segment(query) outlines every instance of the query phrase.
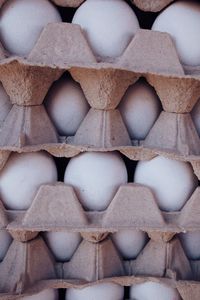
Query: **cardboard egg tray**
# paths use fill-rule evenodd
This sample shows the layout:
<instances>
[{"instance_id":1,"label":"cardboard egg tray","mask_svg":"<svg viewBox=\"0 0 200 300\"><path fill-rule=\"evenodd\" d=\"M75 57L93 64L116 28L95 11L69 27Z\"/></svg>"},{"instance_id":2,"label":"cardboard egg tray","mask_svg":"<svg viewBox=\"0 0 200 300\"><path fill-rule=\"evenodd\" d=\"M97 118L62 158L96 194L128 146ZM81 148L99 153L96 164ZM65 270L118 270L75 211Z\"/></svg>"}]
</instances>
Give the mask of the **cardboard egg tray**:
<instances>
[{"instance_id":1,"label":"cardboard egg tray","mask_svg":"<svg viewBox=\"0 0 200 300\"><path fill-rule=\"evenodd\" d=\"M0 57L0 78L6 91L10 97L13 106L1 128L0 137L0 150L23 151L31 151L45 149L51 152L62 153L65 157L72 148L79 152L83 149L87 150L106 151L118 150L122 152L128 151L133 156L138 153L154 153L161 152L168 155L200 157L200 139L190 115L191 110L200 96L200 69L189 70L180 64L175 48L169 35L164 33L155 32L148 30L140 30L132 40L122 56L112 62L97 62L79 26L66 23L48 24L29 56L25 59L17 57L5 57L5 51L2 50ZM52 83L60 77L65 71L69 72L75 80L79 82L91 108L78 129L74 137L59 137L42 104L46 94ZM117 107L129 85L137 81L140 77L144 77L155 89L162 104L163 110L144 141L131 141L130 137Z\"/></svg>"},{"instance_id":2,"label":"cardboard egg tray","mask_svg":"<svg viewBox=\"0 0 200 300\"><path fill-rule=\"evenodd\" d=\"M199 268L200 261L196 261L190 262L185 255L179 240L177 237L165 242L162 235L150 236L151 238L135 260L128 260L126 261L122 259L110 237L105 235L90 234L86 235L82 233L83 239L69 262L62 263L56 262L53 256L43 240L40 236L30 241L23 243L14 240L10 246L4 259L0 264L0 299L18 299L22 295L30 295L48 288L62 288L75 287L80 288L89 285L101 282L114 282L124 286L128 286L132 284L150 280L167 283L176 287L181 295L183 300L197 299L199 298L188 298L188 291L195 286L195 291L199 291L200 287L193 279L199 279L200 275Z\"/></svg>"},{"instance_id":3,"label":"cardboard egg tray","mask_svg":"<svg viewBox=\"0 0 200 300\"><path fill-rule=\"evenodd\" d=\"M0 53L0 80L9 96L13 107L1 127L0 136L0 169L4 166L12 151L25 152L44 150L58 157L72 157L84 151L119 151L133 160L150 159L158 155L190 162L198 179L200 175L200 140L190 115L192 109L200 96L200 66L195 68L181 65L174 44L168 34L140 29L122 55L116 59L102 62L95 57L79 26L66 23L48 24L30 54L25 58L10 56L1 46ZM0 299L20 299L25 295L31 295L49 287L55 288L82 287L100 282L113 282L126 286L151 280L176 287L183 300L199 300L200 290L199 261L188 261L178 239L174 235L179 232L199 230L199 186L194 192L180 212L168 213L160 211L152 192L147 187L131 183L120 187L106 211L100 212L86 212L82 207L72 187L62 183L41 186L30 208L26 211L7 211L0 202L0 229L7 228L14 238L13 242L0 266ZM58 79L64 72L68 72L81 86L91 108L76 133L74 137L60 137L50 119L43 105L44 98L53 82ZM140 77L144 77L155 89L161 101L163 110L144 141L135 141L131 139L117 107L128 87L136 82ZM66 263L56 263L42 238L37 236L40 231L70 230L81 232L84 239L70 261ZM151 239L136 259L132 261L123 261L107 234L125 228L140 229L147 232ZM173 0L132 0L134 4L144 11L160 11ZM83 0L52 0L56 5L78 7ZM6 1L2 0L0 6ZM152 258L156 257L156 263Z\"/></svg>"},{"instance_id":4,"label":"cardboard egg tray","mask_svg":"<svg viewBox=\"0 0 200 300\"><path fill-rule=\"evenodd\" d=\"M161 10L169 4L175 0L130 0L130 4L131 2L134 4L139 8L144 11L147 11L156 12ZM77 7L82 3L85 1L83 0L50 0L54 3L60 6ZM6 0L2 0L4 1Z\"/></svg>"},{"instance_id":5,"label":"cardboard egg tray","mask_svg":"<svg viewBox=\"0 0 200 300\"><path fill-rule=\"evenodd\" d=\"M62 182L56 182L52 184L45 184L40 186L30 206L27 210L9 210L4 207L3 202L0 201L0 229L7 228L15 239L23 242L31 239L37 235L39 231L64 230L76 230L87 233L91 232L100 234L108 232L112 232L122 229L138 229L154 233L161 233L167 236L180 232L191 231L198 231L200 224L200 209L199 205L200 191L200 186L195 189L180 211L172 212L167 212L163 211L158 207L157 200L152 190L146 186L132 182L120 186L114 196L107 208L103 211L86 211L83 207L73 187ZM199 161L191 161L190 163L193 168L195 174L199 177ZM9 153L1 162L2 169L9 158Z\"/></svg>"}]
</instances>

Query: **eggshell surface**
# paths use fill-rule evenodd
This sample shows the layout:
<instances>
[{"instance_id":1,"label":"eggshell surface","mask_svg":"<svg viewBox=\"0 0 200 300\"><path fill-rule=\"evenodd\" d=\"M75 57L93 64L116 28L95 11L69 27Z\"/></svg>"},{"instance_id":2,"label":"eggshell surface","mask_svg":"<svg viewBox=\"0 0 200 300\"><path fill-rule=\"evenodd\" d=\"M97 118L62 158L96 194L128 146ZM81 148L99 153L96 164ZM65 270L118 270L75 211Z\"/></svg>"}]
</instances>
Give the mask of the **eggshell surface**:
<instances>
[{"instance_id":1,"label":"eggshell surface","mask_svg":"<svg viewBox=\"0 0 200 300\"><path fill-rule=\"evenodd\" d=\"M148 161L141 161L137 164L135 172L134 179L135 183L139 183L146 186L151 188L151 189L154 194L158 204L161 210L168 211L177 211L181 209L194 191L198 184L198 180L194 173L192 168L189 163L178 161L173 160L160 156L158 156Z\"/></svg>"},{"instance_id":2,"label":"eggshell surface","mask_svg":"<svg viewBox=\"0 0 200 300\"><path fill-rule=\"evenodd\" d=\"M131 286L130 291L130 299L145 300L181 300L181 299L176 289L173 288L160 283L152 282L147 282L139 284L138 284Z\"/></svg>"},{"instance_id":3,"label":"eggshell surface","mask_svg":"<svg viewBox=\"0 0 200 300\"><path fill-rule=\"evenodd\" d=\"M45 104L46 104L47 111L59 134L65 136L71 136L75 134L77 130L87 113L89 109L89 105L86 100L81 88L79 84L72 80L68 79L61 79L56 82L52 87L47 95Z\"/></svg>"},{"instance_id":4,"label":"eggshell surface","mask_svg":"<svg viewBox=\"0 0 200 300\"><path fill-rule=\"evenodd\" d=\"M136 258L145 245L147 241L147 235L143 231L131 230L121 230L111 235L113 241L120 254L121 254L124 259L132 259Z\"/></svg>"},{"instance_id":5,"label":"eggshell surface","mask_svg":"<svg viewBox=\"0 0 200 300\"><path fill-rule=\"evenodd\" d=\"M161 105L159 100L155 91L151 86L146 83L141 82L137 82L137 83L129 87L120 104L119 107L122 117L127 128L130 136L133 139L142 140L146 137L159 115L161 111Z\"/></svg>"},{"instance_id":6,"label":"eggshell surface","mask_svg":"<svg viewBox=\"0 0 200 300\"><path fill-rule=\"evenodd\" d=\"M108 153L88 152L79 155L71 159L66 169L64 179L65 183L73 186L80 201L83 206L86 210L92 210L101 211L106 209L110 203L120 185L127 183L127 172L125 164L121 157L118 153Z\"/></svg>"},{"instance_id":7,"label":"eggshell surface","mask_svg":"<svg viewBox=\"0 0 200 300\"><path fill-rule=\"evenodd\" d=\"M24 153L20 154L16 153L12 153L1 172L0 173L0 197L3 203L8 209L12 209L21 210L29 208L39 188L42 184L53 183L57 182L57 171L56 166L51 156L44 152L35 152L33 153Z\"/></svg>"},{"instance_id":8,"label":"eggshell surface","mask_svg":"<svg viewBox=\"0 0 200 300\"><path fill-rule=\"evenodd\" d=\"M188 233L183 233L179 234L179 237L181 241L181 243L185 252L186 256L190 259L195 260L200 259L200 233L198 232L186 232Z\"/></svg>"},{"instance_id":9,"label":"eggshell surface","mask_svg":"<svg viewBox=\"0 0 200 300\"><path fill-rule=\"evenodd\" d=\"M94 53L98 57L116 57L121 55L139 28L139 24L136 15L126 2L121 0L87 0L78 8L73 18L72 23L79 24L82 28L91 47Z\"/></svg>"},{"instance_id":10,"label":"eggshell surface","mask_svg":"<svg viewBox=\"0 0 200 300\"><path fill-rule=\"evenodd\" d=\"M185 65L196 66L200 65L200 34L199 36L200 28L200 3L193 1L176 1L176 2L167 7L156 19L151 29L157 31L166 32L170 34L174 42L181 62Z\"/></svg>"},{"instance_id":11,"label":"eggshell surface","mask_svg":"<svg viewBox=\"0 0 200 300\"><path fill-rule=\"evenodd\" d=\"M15 55L24 56L28 55L33 48L39 37L44 27L49 23L61 22L61 18L56 8L50 1L46 0L7 0L1 9L0 16L0 39L3 45L8 52Z\"/></svg>"},{"instance_id":12,"label":"eggshell surface","mask_svg":"<svg viewBox=\"0 0 200 300\"><path fill-rule=\"evenodd\" d=\"M98 284L87 287L80 289L70 288L66 290L66 295L65 300L104 300L102 299L111 300L123 300L124 294L124 287L118 285L113 283L102 283Z\"/></svg>"},{"instance_id":13,"label":"eggshell surface","mask_svg":"<svg viewBox=\"0 0 200 300\"><path fill-rule=\"evenodd\" d=\"M45 232L44 234L45 240L49 248L52 252L57 261L62 261L64 262L70 260L81 241L81 238L80 233L72 232Z\"/></svg>"}]
</instances>

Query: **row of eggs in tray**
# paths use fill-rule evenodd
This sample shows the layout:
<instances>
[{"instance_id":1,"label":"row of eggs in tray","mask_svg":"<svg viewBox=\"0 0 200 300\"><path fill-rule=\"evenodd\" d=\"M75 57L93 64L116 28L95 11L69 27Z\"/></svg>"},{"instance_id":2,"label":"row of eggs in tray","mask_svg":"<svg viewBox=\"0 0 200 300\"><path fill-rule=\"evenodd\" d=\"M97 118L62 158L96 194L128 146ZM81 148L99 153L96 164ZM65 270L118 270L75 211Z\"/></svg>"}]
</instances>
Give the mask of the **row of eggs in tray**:
<instances>
[{"instance_id":1,"label":"row of eggs in tray","mask_svg":"<svg viewBox=\"0 0 200 300\"><path fill-rule=\"evenodd\" d=\"M79 245L81 241L81 237L79 233L65 232L44 232L43 236L50 251L54 256L57 262L65 262L70 260ZM147 235L143 232L130 230L122 230L111 235L113 241L121 256L126 259L135 259L142 250L148 241ZM116 300L117 299L122 300L123 298L124 288L115 284L107 283L103 284L95 285L89 288L77 289L68 289L67 292L66 299L70 300L85 299L89 300L104 299ZM174 289L158 283L148 282L149 283L137 284L130 288L130 299L144 300L156 300L154 299L171 300L180 299L178 292ZM184 247L185 253L192 259L199 259L200 255L200 232L196 233L182 233L178 235ZM12 240L10 236L7 232L2 230L0 233L0 259L3 259L9 247ZM47 290L32 296L23 298L22 299L38 300L46 299L58 299L56 290ZM166 298L161 297L162 293L164 293Z\"/></svg>"},{"instance_id":2,"label":"row of eggs in tray","mask_svg":"<svg viewBox=\"0 0 200 300\"><path fill-rule=\"evenodd\" d=\"M46 184L55 184L58 180L58 175L60 180L73 187L78 198L84 209L90 211L104 211L109 205L121 185L125 184L129 181L149 187L153 192L159 208L164 211L179 211L184 205L198 186L198 180L190 164L186 162L173 160L162 156L158 156L148 161L139 161L136 166L135 171L132 165L127 168L123 159L119 153L115 152L88 152L82 153L70 159L67 166L63 160L62 168L66 166L64 174L64 181L60 167L57 168L55 161L50 155L44 151L29 153L12 153L0 172L0 198L6 208L12 210L25 210L29 208L40 186ZM128 179L128 171L134 173L134 177Z\"/></svg>"},{"instance_id":3,"label":"row of eggs in tray","mask_svg":"<svg viewBox=\"0 0 200 300\"><path fill-rule=\"evenodd\" d=\"M60 136L73 136L76 132L89 111L89 105L79 84L69 77L67 73L54 83L46 96L44 103L49 116L57 131ZM125 125L132 140L144 140L161 113L162 109L161 103L154 89L142 78L130 86L127 90L118 107ZM12 106L8 96L5 91L2 85L0 85L0 99L1 119L2 123L6 118ZM200 137L200 99L194 107L191 113L192 118Z\"/></svg>"},{"instance_id":4,"label":"row of eggs in tray","mask_svg":"<svg viewBox=\"0 0 200 300\"><path fill-rule=\"evenodd\" d=\"M72 22L81 26L92 49L97 58L116 57L121 55L137 31L140 27L138 20L132 8L124 0L86 0L75 12ZM1 9L0 20L0 38L3 45L10 53L22 56L26 56L34 46L44 26L49 23L58 22L62 22L61 16L56 8L47 0L7 0ZM200 64L200 44L199 40L200 24L200 3L192 1L177 1L168 7L157 16L151 30L167 32L171 35L175 43L181 62L186 65L196 66Z\"/></svg>"},{"instance_id":5,"label":"row of eggs in tray","mask_svg":"<svg viewBox=\"0 0 200 300\"><path fill-rule=\"evenodd\" d=\"M61 231L47 231L40 233L53 256L55 261L64 263L70 261L72 257L78 248L82 241L81 235L79 232ZM148 243L149 239L147 233L140 230L123 229L116 232L108 234L111 239L120 256L124 260L133 260L137 258L137 257ZM188 260L195 261L200 259L200 232L194 232L180 233L176 235L180 241ZM0 261L3 260L13 240L9 232L4 229L0 230Z\"/></svg>"},{"instance_id":6,"label":"row of eggs in tray","mask_svg":"<svg viewBox=\"0 0 200 300\"><path fill-rule=\"evenodd\" d=\"M176 289L166 285L159 283L150 281L148 282L139 284L135 284L130 287L128 291L129 296L125 298L125 291L124 287L114 283L100 283L90 286L81 289L73 288L66 289L65 296L65 300L100 300L104 299L109 300L121 300L125 299L140 300L155 300L159 299L166 300L181 300L181 299ZM58 295L59 295L57 290L50 289L46 289L39 293L34 295L21 298L21 299L26 300L56 300L60 299Z\"/></svg>"},{"instance_id":7,"label":"row of eggs in tray","mask_svg":"<svg viewBox=\"0 0 200 300\"><path fill-rule=\"evenodd\" d=\"M130 287L128 291L128 299L125 295L125 291L124 287L114 283L100 283L80 289L76 288L72 288L66 289L65 293L64 298L59 297L58 290L52 289L47 289L42 291L37 294L30 296L26 296L19 299L24 300L57 300L61 299L70 300L100 300L104 299L109 300L121 300L125 299L140 300L155 300L159 299L166 300L181 300L180 296L176 289L167 285L151 281L139 284L135 284Z\"/></svg>"}]
</instances>

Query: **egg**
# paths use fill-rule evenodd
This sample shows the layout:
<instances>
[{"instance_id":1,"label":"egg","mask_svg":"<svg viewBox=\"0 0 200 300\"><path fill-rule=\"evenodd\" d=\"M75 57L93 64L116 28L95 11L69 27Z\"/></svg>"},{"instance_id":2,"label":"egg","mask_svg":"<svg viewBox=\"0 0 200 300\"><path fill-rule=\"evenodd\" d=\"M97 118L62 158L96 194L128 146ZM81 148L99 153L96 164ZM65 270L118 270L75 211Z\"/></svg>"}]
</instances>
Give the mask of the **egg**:
<instances>
[{"instance_id":1,"label":"egg","mask_svg":"<svg viewBox=\"0 0 200 300\"><path fill-rule=\"evenodd\" d=\"M180 296L175 288L159 283L149 281L151 282L147 282L139 284L132 285L130 288L130 299L145 300L171 300L181 300Z\"/></svg>"},{"instance_id":2,"label":"egg","mask_svg":"<svg viewBox=\"0 0 200 300\"><path fill-rule=\"evenodd\" d=\"M121 55L124 51L134 36L136 32L139 28L139 24L137 18L135 14L131 8L125 1L121 0L87 0L78 8L73 18L72 23L77 24L81 26L88 41L95 55L102 58L109 57L116 57Z\"/></svg>"},{"instance_id":3,"label":"egg","mask_svg":"<svg viewBox=\"0 0 200 300\"><path fill-rule=\"evenodd\" d=\"M144 82L137 82L137 83L129 87L120 104L119 107L122 117L127 128L130 136L132 139L141 140L145 139L151 128L158 117L161 111L161 105L157 95L155 91L151 86Z\"/></svg>"},{"instance_id":4,"label":"egg","mask_svg":"<svg viewBox=\"0 0 200 300\"><path fill-rule=\"evenodd\" d=\"M75 134L78 128L89 110L89 106L79 84L72 80L68 79L62 79L54 83L47 96L45 103L47 111L59 134L65 136L71 136Z\"/></svg>"},{"instance_id":5,"label":"egg","mask_svg":"<svg viewBox=\"0 0 200 300\"><path fill-rule=\"evenodd\" d=\"M102 299L111 300L123 300L124 296L124 287L114 283L100 283L98 284L89 286L81 289L71 288L67 289L66 291L66 295L65 300L94 300L92 299L99 300L104 300Z\"/></svg>"},{"instance_id":6,"label":"egg","mask_svg":"<svg viewBox=\"0 0 200 300\"><path fill-rule=\"evenodd\" d=\"M121 157L118 153L110 152L105 153L93 152L86 152L88 153L83 153L71 159L68 164L65 172L64 179L65 183L73 186L78 197L81 203L86 210L92 210L101 211L106 209L110 203L120 185L127 183L127 172L125 164Z\"/></svg>"},{"instance_id":7,"label":"egg","mask_svg":"<svg viewBox=\"0 0 200 300\"><path fill-rule=\"evenodd\" d=\"M44 235L45 240L49 248L52 252L57 261L61 261L66 262L64 261L69 261L76 250L81 241L81 237L80 233L74 232L45 232Z\"/></svg>"},{"instance_id":8,"label":"egg","mask_svg":"<svg viewBox=\"0 0 200 300\"><path fill-rule=\"evenodd\" d=\"M26 296L19 299L23 300L48 300L46 299L51 300L57 300L59 299L58 292L57 290L53 289L47 289L43 290L44 291L37 293L39 294L30 295L32 296Z\"/></svg>"},{"instance_id":9,"label":"egg","mask_svg":"<svg viewBox=\"0 0 200 300\"><path fill-rule=\"evenodd\" d=\"M0 39L3 45L8 52L15 55L24 56L28 55L33 48L39 37L43 29L48 23L61 22L61 18L56 8L50 1L46 0L7 0L1 9L0 18Z\"/></svg>"},{"instance_id":10,"label":"egg","mask_svg":"<svg viewBox=\"0 0 200 300\"><path fill-rule=\"evenodd\" d=\"M157 31L166 32L170 34L174 42L181 62L185 65L195 66L200 65L200 34L199 36L200 28L200 3L193 1L177 1L166 8L156 19L151 29Z\"/></svg>"},{"instance_id":11,"label":"egg","mask_svg":"<svg viewBox=\"0 0 200 300\"><path fill-rule=\"evenodd\" d=\"M193 232L181 233L179 235L180 241L181 239L181 243L185 252L185 253L189 259L194 260L200 259L200 233L198 230L197 232Z\"/></svg>"},{"instance_id":12,"label":"egg","mask_svg":"<svg viewBox=\"0 0 200 300\"><path fill-rule=\"evenodd\" d=\"M12 241L12 237L11 236L7 231L2 229L1 231L0 229L0 260L1 262L4 258L7 252Z\"/></svg>"},{"instance_id":13,"label":"egg","mask_svg":"<svg viewBox=\"0 0 200 300\"><path fill-rule=\"evenodd\" d=\"M200 137L200 98L195 105L191 113L191 116L197 131Z\"/></svg>"},{"instance_id":14,"label":"egg","mask_svg":"<svg viewBox=\"0 0 200 300\"><path fill-rule=\"evenodd\" d=\"M0 82L0 122L3 122L6 118L8 114L12 107L12 105L10 101L9 97L6 92L2 84Z\"/></svg>"},{"instance_id":15,"label":"egg","mask_svg":"<svg viewBox=\"0 0 200 300\"><path fill-rule=\"evenodd\" d=\"M111 235L113 241L120 254L121 254L124 259L135 259L144 247L147 241L147 235L145 232L137 230L121 230Z\"/></svg>"},{"instance_id":16,"label":"egg","mask_svg":"<svg viewBox=\"0 0 200 300\"><path fill-rule=\"evenodd\" d=\"M166 158L161 156L158 156L148 161L141 161L137 164L134 176L134 182L150 187L155 196L157 203L161 210L168 211L177 211L181 209L194 191L198 184L198 180L194 173L192 168L189 163L174 160Z\"/></svg>"},{"instance_id":17,"label":"egg","mask_svg":"<svg viewBox=\"0 0 200 300\"><path fill-rule=\"evenodd\" d=\"M32 153L12 153L4 167L0 172L0 198L7 209L24 210L28 208L31 204L39 188L42 184L53 183L57 181L57 170L54 161L50 155L44 152L34 152Z\"/></svg>"}]
</instances>

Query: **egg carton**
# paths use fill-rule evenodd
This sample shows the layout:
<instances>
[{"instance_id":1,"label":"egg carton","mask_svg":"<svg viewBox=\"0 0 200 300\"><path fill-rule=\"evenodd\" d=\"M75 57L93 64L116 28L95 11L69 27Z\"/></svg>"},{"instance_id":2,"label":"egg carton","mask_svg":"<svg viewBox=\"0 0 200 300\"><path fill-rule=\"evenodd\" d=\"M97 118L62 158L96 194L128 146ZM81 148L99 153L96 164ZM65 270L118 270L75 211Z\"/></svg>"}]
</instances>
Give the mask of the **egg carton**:
<instances>
[{"instance_id":1,"label":"egg carton","mask_svg":"<svg viewBox=\"0 0 200 300\"><path fill-rule=\"evenodd\" d=\"M145 231L160 232L166 235L186 231L197 231L200 227L200 209L199 205L200 189L199 185L193 192L180 211L172 212L166 212L161 210L158 206L156 197L150 188L144 185L133 183L128 183L120 186L114 196L107 208L103 211L86 211L83 207L73 187L62 182L56 182L52 184L45 184L40 186L30 206L27 210L9 210L4 207L3 202L0 201L0 228L6 228L10 231L14 238L20 241L26 241L31 239L37 235L39 231L64 230L76 230L84 232L98 232L100 233L111 232L122 229L139 229ZM193 161L188 161L191 165L196 176L200 179L200 163L197 159ZM6 152L1 156L0 165L0 170L5 166L9 158L10 152Z\"/></svg>"},{"instance_id":2,"label":"egg carton","mask_svg":"<svg viewBox=\"0 0 200 300\"><path fill-rule=\"evenodd\" d=\"M172 280L164 278L146 277L135 277L114 277L113 278L100 280L92 283L79 283L75 282L73 283L69 283L64 281L60 282L51 280L51 283L44 281L40 284L37 285L34 289L30 289L26 290L23 294L14 295L10 294L7 294L0 296L0 300L13 300L17 299L19 300L23 300L25 296L29 296L37 294L41 292L50 286L54 289L59 289L75 288L79 289L98 284L105 283L111 283L118 284L126 288L127 288L134 284L139 284L147 282L153 282L162 284L169 287L176 288L182 300L192 300L190 299L198 300L199 292L199 284L196 282L180 281ZM124 300L132 300L125 296ZM63 299L65 298L60 298Z\"/></svg>"},{"instance_id":3,"label":"egg carton","mask_svg":"<svg viewBox=\"0 0 200 300\"><path fill-rule=\"evenodd\" d=\"M0 265L0 299L18 299L23 295L31 295L47 288L65 288L74 287L81 288L90 285L103 282L112 282L117 283L123 286L129 286L136 283L151 281L162 282L177 288L183 300L198 299L196 293L200 293L200 285L198 281L194 280L194 276L199 279L199 261L196 261L196 275L192 270L190 264L185 255L178 239L176 238L167 243L161 240L150 240L135 260L123 261L112 242L110 238L106 238L100 242L96 243L96 239L83 235L84 239L81 243L69 262L63 263L56 263L51 253L42 238L38 237L26 243L22 243L15 240L12 243L4 259Z\"/></svg>"},{"instance_id":4,"label":"egg carton","mask_svg":"<svg viewBox=\"0 0 200 300\"><path fill-rule=\"evenodd\" d=\"M175 0L131 0L130 3L132 2L134 4L139 8L144 11L147 11L156 12L161 10L169 4ZM77 7L85 1L83 0L53 0L51 1L57 5L67 7Z\"/></svg>"},{"instance_id":5,"label":"egg carton","mask_svg":"<svg viewBox=\"0 0 200 300\"><path fill-rule=\"evenodd\" d=\"M0 56L0 79L11 100L13 106L1 128L0 137L0 150L17 150L26 151L26 146L30 152L30 145L33 149L49 149L55 152L63 151L67 153L72 147L79 152L86 148L108 151L118 150L127 151L132 151L133 155L139 151L146 153L149 149L150 153L160 151L164 153L182 156L200 156L200 140L190 115L191 110L200 96L200 77L196 74L187 75L180 63L174 46L168 34L140 29L120 58L112 62L97 62L79 26L65 23L54 23L46 26L34 48L26 59L17 57L10 57L6 58L3 49ZM52 83L60 77L65 71L69 71L74 79L79 82L91 108L77 131L74 137L63 138L59 137L42 104L45 96ZM127 130L117 107L128 86L137 81L140 77L144 77L155 89L161 101L164 110L160 115L144 141L131 141ZM200 73L199 67L195 72Z\"/></svg>"}]
</instances>

